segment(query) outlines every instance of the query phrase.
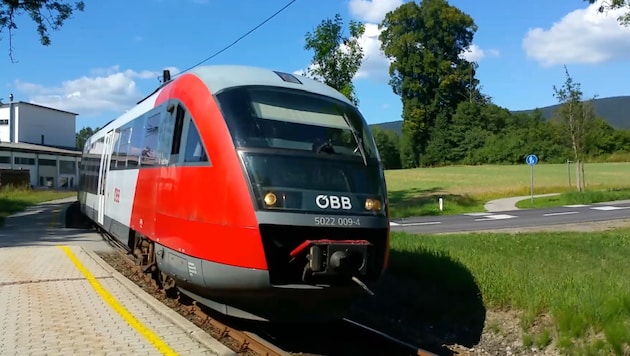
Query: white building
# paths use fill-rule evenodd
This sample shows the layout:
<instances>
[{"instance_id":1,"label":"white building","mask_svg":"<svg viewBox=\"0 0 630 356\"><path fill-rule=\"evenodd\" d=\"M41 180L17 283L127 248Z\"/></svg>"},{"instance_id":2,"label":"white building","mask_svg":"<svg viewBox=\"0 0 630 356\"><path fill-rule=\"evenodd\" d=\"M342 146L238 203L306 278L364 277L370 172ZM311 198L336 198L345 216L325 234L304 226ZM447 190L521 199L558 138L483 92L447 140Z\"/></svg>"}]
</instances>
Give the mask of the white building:
<instances>
[{"instance_id":1,"label":"white building","mask_svg":"<svg viewBox=\"0 0 630 356\"><path fill-rule=\"evenodd\" d=\"M72 189L78 186L78 166L82 152L75 148L76 136L76 118L77 114L52 108L20 101L14 102L11 94L9 103L0 103L0 169L29 169L31 185L35 187L64 188Z\"/></svg>"}]
</instances>

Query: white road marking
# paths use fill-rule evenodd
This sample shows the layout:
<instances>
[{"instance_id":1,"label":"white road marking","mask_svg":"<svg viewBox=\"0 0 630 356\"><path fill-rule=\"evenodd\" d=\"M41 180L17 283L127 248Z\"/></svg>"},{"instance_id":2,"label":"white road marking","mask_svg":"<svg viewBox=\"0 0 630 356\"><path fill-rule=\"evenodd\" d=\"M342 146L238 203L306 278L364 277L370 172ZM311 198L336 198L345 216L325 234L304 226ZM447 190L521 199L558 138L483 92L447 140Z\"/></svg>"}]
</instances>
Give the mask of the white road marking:
<instances>
[{"instance_id":1,"label":"white road marking","mask_svg":"<svg viewBox=\"0 0 630 356\"><path fill-rule=\"evenodd\" d=\"M440 224L442 223L438 221L434 221L432 222L427 222L409 223L405 223L399 224L401 223L394 223L397 224L392 226L399 226L406 227L413 226L432 225Z\"/></svg>"},{"instance_id":2,"label":"white road marking","mask_svg":"<svg viewBox=\"0 0 630 356\"><path fill-rule=\"evenodd\" d=\"M475 219L475 221L483 221L500 220L514 218L518 217L517 216L505 214L497 214L495 215L490 215L483 218Z\"/></svg>"},{"instance_id":3,"label":"white road marking","mask_svg":"<svg viewBox=\"0 0 630 356\"><path fill-rule=\"evenodd\" d=\"M545 216L552 216L565 215L576 214L580 212L574 211L568 211L570 212L566 212L548 213L542 215Z\"/></svg>"},{"instance_id":4,"label":"white road marking","mask_svg":"<svg viewBox=\"0 0 630 356\"><path fill-rule=\"evenodd\" d=\"M599 207L592 207L591 209L595 210L606 211L619 210L626 209L630 209L630 206L623 207L611 206L601 206Z\"/></svg>"},{"instance_id":5,"label":"white road marking","mask_svg":"<svg viewBox=\"0 0 630 356\"><path fill-rule=\"evenodd\" d=\"M492 213L484 212L481 212L477 213L466 213L463 215L472 216L485 216L492 215Z\"/></svg>"},{"instance_id":6,"label":"white road marking","mask_svg":"<svg viewBox=\"0 0 630 356\"><path fill-rule=\"evenodd\" d=\"M571 208L587 207L590 205L580 204L576 204L572 205L565 205L562 207Z\"/></svg>"},{"instance_id":7,"label":"white road marking","mask_svg":"<svg viewBox=\"0 0 630 356\"><path fill-rule=\"evenodd\" d=\"M401 224L394 222L390 221L390 226L398 226Z\"/></svg>"}]
</instances>

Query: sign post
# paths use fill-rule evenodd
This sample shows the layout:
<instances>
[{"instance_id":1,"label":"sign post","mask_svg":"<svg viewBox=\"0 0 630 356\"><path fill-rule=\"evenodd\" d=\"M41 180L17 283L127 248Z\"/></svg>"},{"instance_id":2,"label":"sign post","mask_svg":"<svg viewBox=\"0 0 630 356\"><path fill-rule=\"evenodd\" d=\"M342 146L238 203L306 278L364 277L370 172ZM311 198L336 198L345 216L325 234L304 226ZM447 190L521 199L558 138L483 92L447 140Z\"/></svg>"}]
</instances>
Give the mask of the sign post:
<instances>
[{"instance_id":1,"label":"sign post","mask_svg":"<svg viewBox=\"0 0 630 356\"><path fill-rule=\"evenodd\" d=\"M538 163L538 158L535 154L531 154L526 157L526 162L530 167L530 182L531 202L533 206L534 186L534 177L533 170L534 166Z\"/></svg>"}]
</instances>

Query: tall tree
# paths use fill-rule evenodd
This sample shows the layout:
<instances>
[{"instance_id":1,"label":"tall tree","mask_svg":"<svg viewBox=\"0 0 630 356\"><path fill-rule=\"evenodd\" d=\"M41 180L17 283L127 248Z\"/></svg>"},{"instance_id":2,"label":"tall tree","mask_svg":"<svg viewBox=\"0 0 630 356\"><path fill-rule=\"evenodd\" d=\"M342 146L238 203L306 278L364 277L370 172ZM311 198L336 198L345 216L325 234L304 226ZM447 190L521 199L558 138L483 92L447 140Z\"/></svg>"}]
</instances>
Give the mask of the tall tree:
<instances>
[{"instance_id":1,"label":"tall tree","mask_svg":"<svg viewBox=\"0 0 630 356\"><path fill-rule=\"evenodd\" d=\"M591 102L584 102L580 83L575 82L570 75L568 70L565 65L565 83L560 87L553 86L554 96L560 104L555 114L559 120L561 126L567 134L567 140L571 148L576 165L576 182L577 190L580 191L584 190L583 162L585 151L586 141L589 127L593 124L595 117L594 109Z\"/></svg>"},{"instance_id":2,"label":"tall tree","mask_svg":"<svg viewBox=\"0 0 630 356\"><path fill-rule=\"evenodd\" d=\"M16 21L20 15L26 14L34 21L37 26L37 31L40 37L40 41L42 45L46 46L50 45L51 41L49 34L49 30L57 30L61 28L66 20L70 18L75 11L83 11L85 6L83 1L76 1L72 3L68 0L57 1L47 0L0 0L0 34L6 29L8 31L9 49L9 55L12 61L14 61L12 39L14 30L18 29Z\"/></svg>"},{"instance_id":3,"label":"tall tree","mask_svg":"<svg viewBox=\"0 0 630 356\"><path fill-rule=\"evenodd\" d=\"M474 77L474 66L460 55L470 46L477 28L472 18L445 0L424 0L419 4L412 1L404 4L387 14L380 26L383 30L380 36L382 50L392 61L389 68L390 80L394 93L400 96L403 104L403 137L401 149L403 165L417 167L420 163L420 157L425 151L431 136L436 118L440 115L443 126L447 125L458 104L463 101L472 99L470 88L478 86L478 82Z\"/></svg>"},{"instance_id":4,"label":"tall tree","mask_svg":"<svg viewBox=\"0 0 630 356\"><path fill-rule=\"evenodd\" d=\"M336 14L333 20L327 19L322 21L313 32L307 32L306 37L305 49L315 51L307 75L321 81L342 93L357 106L358 100L352 80L362 63L364 54L358 40L363 34L366 28L362 22L349 21L349 35L343 35L343 21L340 15Z\"/></svg>"},{"instance_id":5,"label":"tall tree","mask_svg":"<svg viewBox=\"0 0 630 356\"><path fill-rule=\"evenodd\" d=\"M384 169L397 169L401 168L399 145L400 140L398 136L395 132L377 127L372 127L371 130L383 164Z\"/></svg>"},{"instance_id":6,"label":"tall tree","mask_svg":"<svg viewBox=\"0 0 630 356\"><path fill-rule=\"evenodd\" d=\"M621 24L626 26L630 26L630 0L603 0L605 1L597 0L583 0L592 4L602 2L598 9L599 13L604 13L608 11L616 10L625 8L627 10L625 14L621 14L618 18L618 20Z\"/></svg>"},{"instance_id":7,"label":"tall tree","mask_svg":"<svg viewBox=\"0 0 630 356\"><path fill-rule=\"evenodd\" d=\"M75 137L76 141L76 146L77 150L82 151L83 151L86 140L101 128L97 127L93 129L89 127L83 127L80 131L76 133Z\"/></svg>"}]
</instances>

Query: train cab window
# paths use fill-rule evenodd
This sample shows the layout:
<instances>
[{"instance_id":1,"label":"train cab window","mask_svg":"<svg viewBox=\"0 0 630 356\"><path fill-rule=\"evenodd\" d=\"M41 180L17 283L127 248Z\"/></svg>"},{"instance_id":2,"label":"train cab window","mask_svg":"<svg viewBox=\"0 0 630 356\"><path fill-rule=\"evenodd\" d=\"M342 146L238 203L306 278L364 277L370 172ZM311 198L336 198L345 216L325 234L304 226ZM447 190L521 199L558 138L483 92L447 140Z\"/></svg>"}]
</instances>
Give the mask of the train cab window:
<instances>
[{"instance_id":1,"label":"train cab window","mask_svg":"<svg viewBox=\"0 0 630 356\"><path fill-rule=\"evenodd\" d=\"M209 160L198 131L194 121L190 118L188 129L184 162L208 162Z\"/></svg>"},{"instance_id":2,"label":"train cab window","mask_svg":"<svg viewBox=\"0 0 630 356\"><path fill-rule=\"evenodd\" d=\"M186 112L184 108L181 105L177 105L175 116L175 125L173 135L173 139L171 149L171 155L179 155L180 149L183 127L184 119Z\"/></svg>"}]
</instances>

